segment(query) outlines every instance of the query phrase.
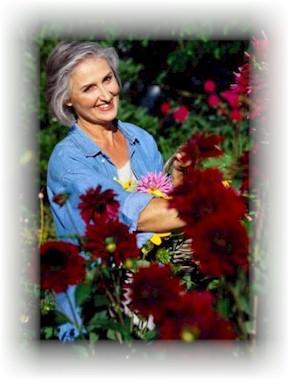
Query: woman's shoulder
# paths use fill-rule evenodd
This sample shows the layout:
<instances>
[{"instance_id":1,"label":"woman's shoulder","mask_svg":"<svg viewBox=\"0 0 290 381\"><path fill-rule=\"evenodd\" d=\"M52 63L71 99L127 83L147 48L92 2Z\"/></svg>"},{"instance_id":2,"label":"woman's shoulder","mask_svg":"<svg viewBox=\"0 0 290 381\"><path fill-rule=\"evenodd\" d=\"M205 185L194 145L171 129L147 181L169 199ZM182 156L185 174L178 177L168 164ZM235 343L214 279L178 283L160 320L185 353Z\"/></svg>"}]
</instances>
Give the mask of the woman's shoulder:
<instances>
[{"instance_id":1,"label":"woman's shoulder","mask_svg":"<svg viewBox=\"0 0 290 381\"><path fill-rule=\"evenodd\" d=\"M81 157L81 153L80 149L71 138L69 134L58 143L57 143L53 149L48 162L48 171L62 172L63 173L68 171L71 165L71 163L77 161L77 157Z\"/></svg>"},{"instance_id":2,"label":"woman's shoulder","mask_svg":"<svg viewBox=\"0 0 290 381\"><path fill-rule=\"evenodd\" d=\"M146 130L139 126L135 124L128 122L120 121L119 119L118 123L121 128L126 132L129 133L132 138L136 138L140 140L143 139L155 140L153 136Z\"/></svg>"}]
</instances>

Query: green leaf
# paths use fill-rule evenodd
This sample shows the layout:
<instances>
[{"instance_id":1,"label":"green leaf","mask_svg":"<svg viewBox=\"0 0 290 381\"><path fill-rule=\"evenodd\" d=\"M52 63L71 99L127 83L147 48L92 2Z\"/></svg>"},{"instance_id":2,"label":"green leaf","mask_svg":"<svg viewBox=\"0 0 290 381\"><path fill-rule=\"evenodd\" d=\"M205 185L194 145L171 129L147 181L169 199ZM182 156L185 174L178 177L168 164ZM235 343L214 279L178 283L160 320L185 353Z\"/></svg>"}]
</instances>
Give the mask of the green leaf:
<instances>
[{"instance_id":1,"label":"green leaf","mask_svg":"<svg viewBox=\"0 0 290 381\"><path fill-rule=\"evenodd\" d=\"M207 287L208 290L212 290L218 288L220 284L220 280L218 279L214 279L211 281L210 282Z\"/></svg>"},{"instance_id":2,"label":"green leaf","mask_svg":"<svg viewBox=\"0 0 290 381\"><path fill-rule=\"evenodd\" d=\"M218 313L220 313L223 317L228 318L230 314L230 302L228 298L223 298L225 299L219 299L217 303L217 309Z\"/></svg>"},{"instance_id":3,"label":"green leaf","mask_svg":"<svg viewBox=\"0 0 290 381\"><path fill-rule=\"evenodd\" d=\"M153 340L157 338L157 336L158 336L156 331L154 330L150 331L147 331L144 335L144 337L143 335L144 339L150 341L148 340Z\"/></svg>"},{"instance_id":4,"label":"green leaf","mask_svg":"<svg viewBox=\"0 0 290 381\"><path fill-rule=\"evenodd\" d=\"M75 300L77 305L79 306L83 304L90 296L91 292L91 286L87 284L81 284L77 286L75 294Z\"/></svg>"},{"instance_id":5,"label":"green leaf","mask_svg":"<svg viewBox=\"0 0 290 381\"><path fill-rule=\"evenodd\" d=\"M107 331L107 338L111 340L115 341L117 340L116 335L114 330L110 329Z\"/></svg>"},{"instance_id":6,"label":"green leaf","mask_svg":"<svg viewBox=\"0 0 290 381\"><path fill-rule=\"evenodd\" d=\"M94 296L94 305L97 306L102 306L109 305L110 303L108 299L103 295L99 294L98 294Z\"/></svg>"},{"instance_id":7,"label":"green leaf","mask_svg":"<svg viewBox=\"0 0 290 381\"><path fill-rule=\"evenodd\" d=\"M90 343L94 344L95 343L98 341L99 337L99 335L95 334L97 333L91 332L89 334L89 339Z\"/></svg>"}]
</instances>

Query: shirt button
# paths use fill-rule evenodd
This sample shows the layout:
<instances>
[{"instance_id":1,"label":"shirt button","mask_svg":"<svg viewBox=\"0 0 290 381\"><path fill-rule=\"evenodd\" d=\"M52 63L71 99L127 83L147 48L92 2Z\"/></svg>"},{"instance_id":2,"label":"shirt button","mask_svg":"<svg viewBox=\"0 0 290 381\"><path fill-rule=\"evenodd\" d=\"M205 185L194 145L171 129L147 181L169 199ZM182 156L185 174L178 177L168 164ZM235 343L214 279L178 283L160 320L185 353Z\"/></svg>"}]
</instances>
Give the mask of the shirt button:
<instances>
[{"instance_id":1,"label":"shirt button","mask_svg":"<svg viewBox=\"0 0 290 381\"><path fill-rule=\"evenodd\" d=\"M104 163L105 161L104 157L102 160L101 158L101 162Z\"/></svg>"}]
</instances>

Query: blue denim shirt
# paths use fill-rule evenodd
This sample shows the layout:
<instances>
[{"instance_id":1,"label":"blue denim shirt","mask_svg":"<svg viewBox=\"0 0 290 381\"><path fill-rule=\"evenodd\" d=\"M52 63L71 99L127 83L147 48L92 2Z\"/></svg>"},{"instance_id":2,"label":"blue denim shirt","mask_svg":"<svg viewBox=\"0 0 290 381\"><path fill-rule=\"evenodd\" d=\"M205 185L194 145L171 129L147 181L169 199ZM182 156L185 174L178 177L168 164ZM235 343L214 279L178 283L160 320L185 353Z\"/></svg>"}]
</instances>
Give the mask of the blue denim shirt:
<instances>
[{"instance_id":1,"label":"blue denim shirt","mask_svg":"<svg viewBox=\"0 0 290 381\"><path fill-rule=\"evenodd\" d=\"M136 231L139 215L149 202L153 196L147 193L137 192L126 192L116 180L117 176L117 169L110 159L83 130L75 124L70 129L67 136L55 146L48 163L47 186L47 192L58 238L72 242L71 235L77 234L83 235L85 231L85 224L81 217L78 207L80 200L80 195L85 193L90 188L101 184L102 190L112 189L115 193L120 204L119 220L128 225L130 231ZM131 167L137 180L152 171L163 171L163 160L153 137L143 129L133 124L118 121L118 127L127 140ZM56 297L57 308L69 316L71 315L65 295L59 293ZM69 196L65 208L52 201L55 195L66 192ZM140 248L150 237L152 233L137 233L137 243ZM68 331L74 328L70 325L62 325L59 337L64 340L68 339ZM74 306L74 291L75 287L71 286L68 291Z\"/></svg>"}]
</instances>

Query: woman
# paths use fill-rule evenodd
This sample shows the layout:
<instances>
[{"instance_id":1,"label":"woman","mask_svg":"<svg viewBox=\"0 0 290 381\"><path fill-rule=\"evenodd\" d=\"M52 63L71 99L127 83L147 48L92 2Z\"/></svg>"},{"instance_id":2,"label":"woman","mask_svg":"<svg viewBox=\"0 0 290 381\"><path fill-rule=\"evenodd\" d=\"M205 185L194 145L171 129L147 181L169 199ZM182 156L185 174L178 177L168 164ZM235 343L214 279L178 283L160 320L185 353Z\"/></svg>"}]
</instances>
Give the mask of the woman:
<instances>
[{"instance_id":1,"label":"woman","mask_svg":"<svg viewBox=\"0 0 290 381\"><path fill-rule=\"evenodd\" d=\"M113 189L120 204L119 220L129 226L130 231L137 231L137 241L139 248L149 239L153 232L160 233L183 227L184 223L178 216L176 210L167 208L167 201L142 192L128 192L115 180L119 178L124 181L137 180L152 171L162 171L163 161L153 137L146 131L132 124L120 121L117 117L121 85L117 70L118 58L114 48L104 48L96 43L76 42L62 42L52 52L47 63L47 101L51 112L62 124L71 126L67 136L55 147L49 160L47 180L47 191L58 237L67 240L75 234L83 235L85 226L80 214L78 207L80 201L79 197L89 189L101 184L102 190ZM174 186L182 181L182 168L177 158L174 162L172 177ZM65 208L53 201L54 197L62 193L69 195ZM66 311L64 299L59 295L57 300L61 310Z\"/></svg>"}]
</instances>

